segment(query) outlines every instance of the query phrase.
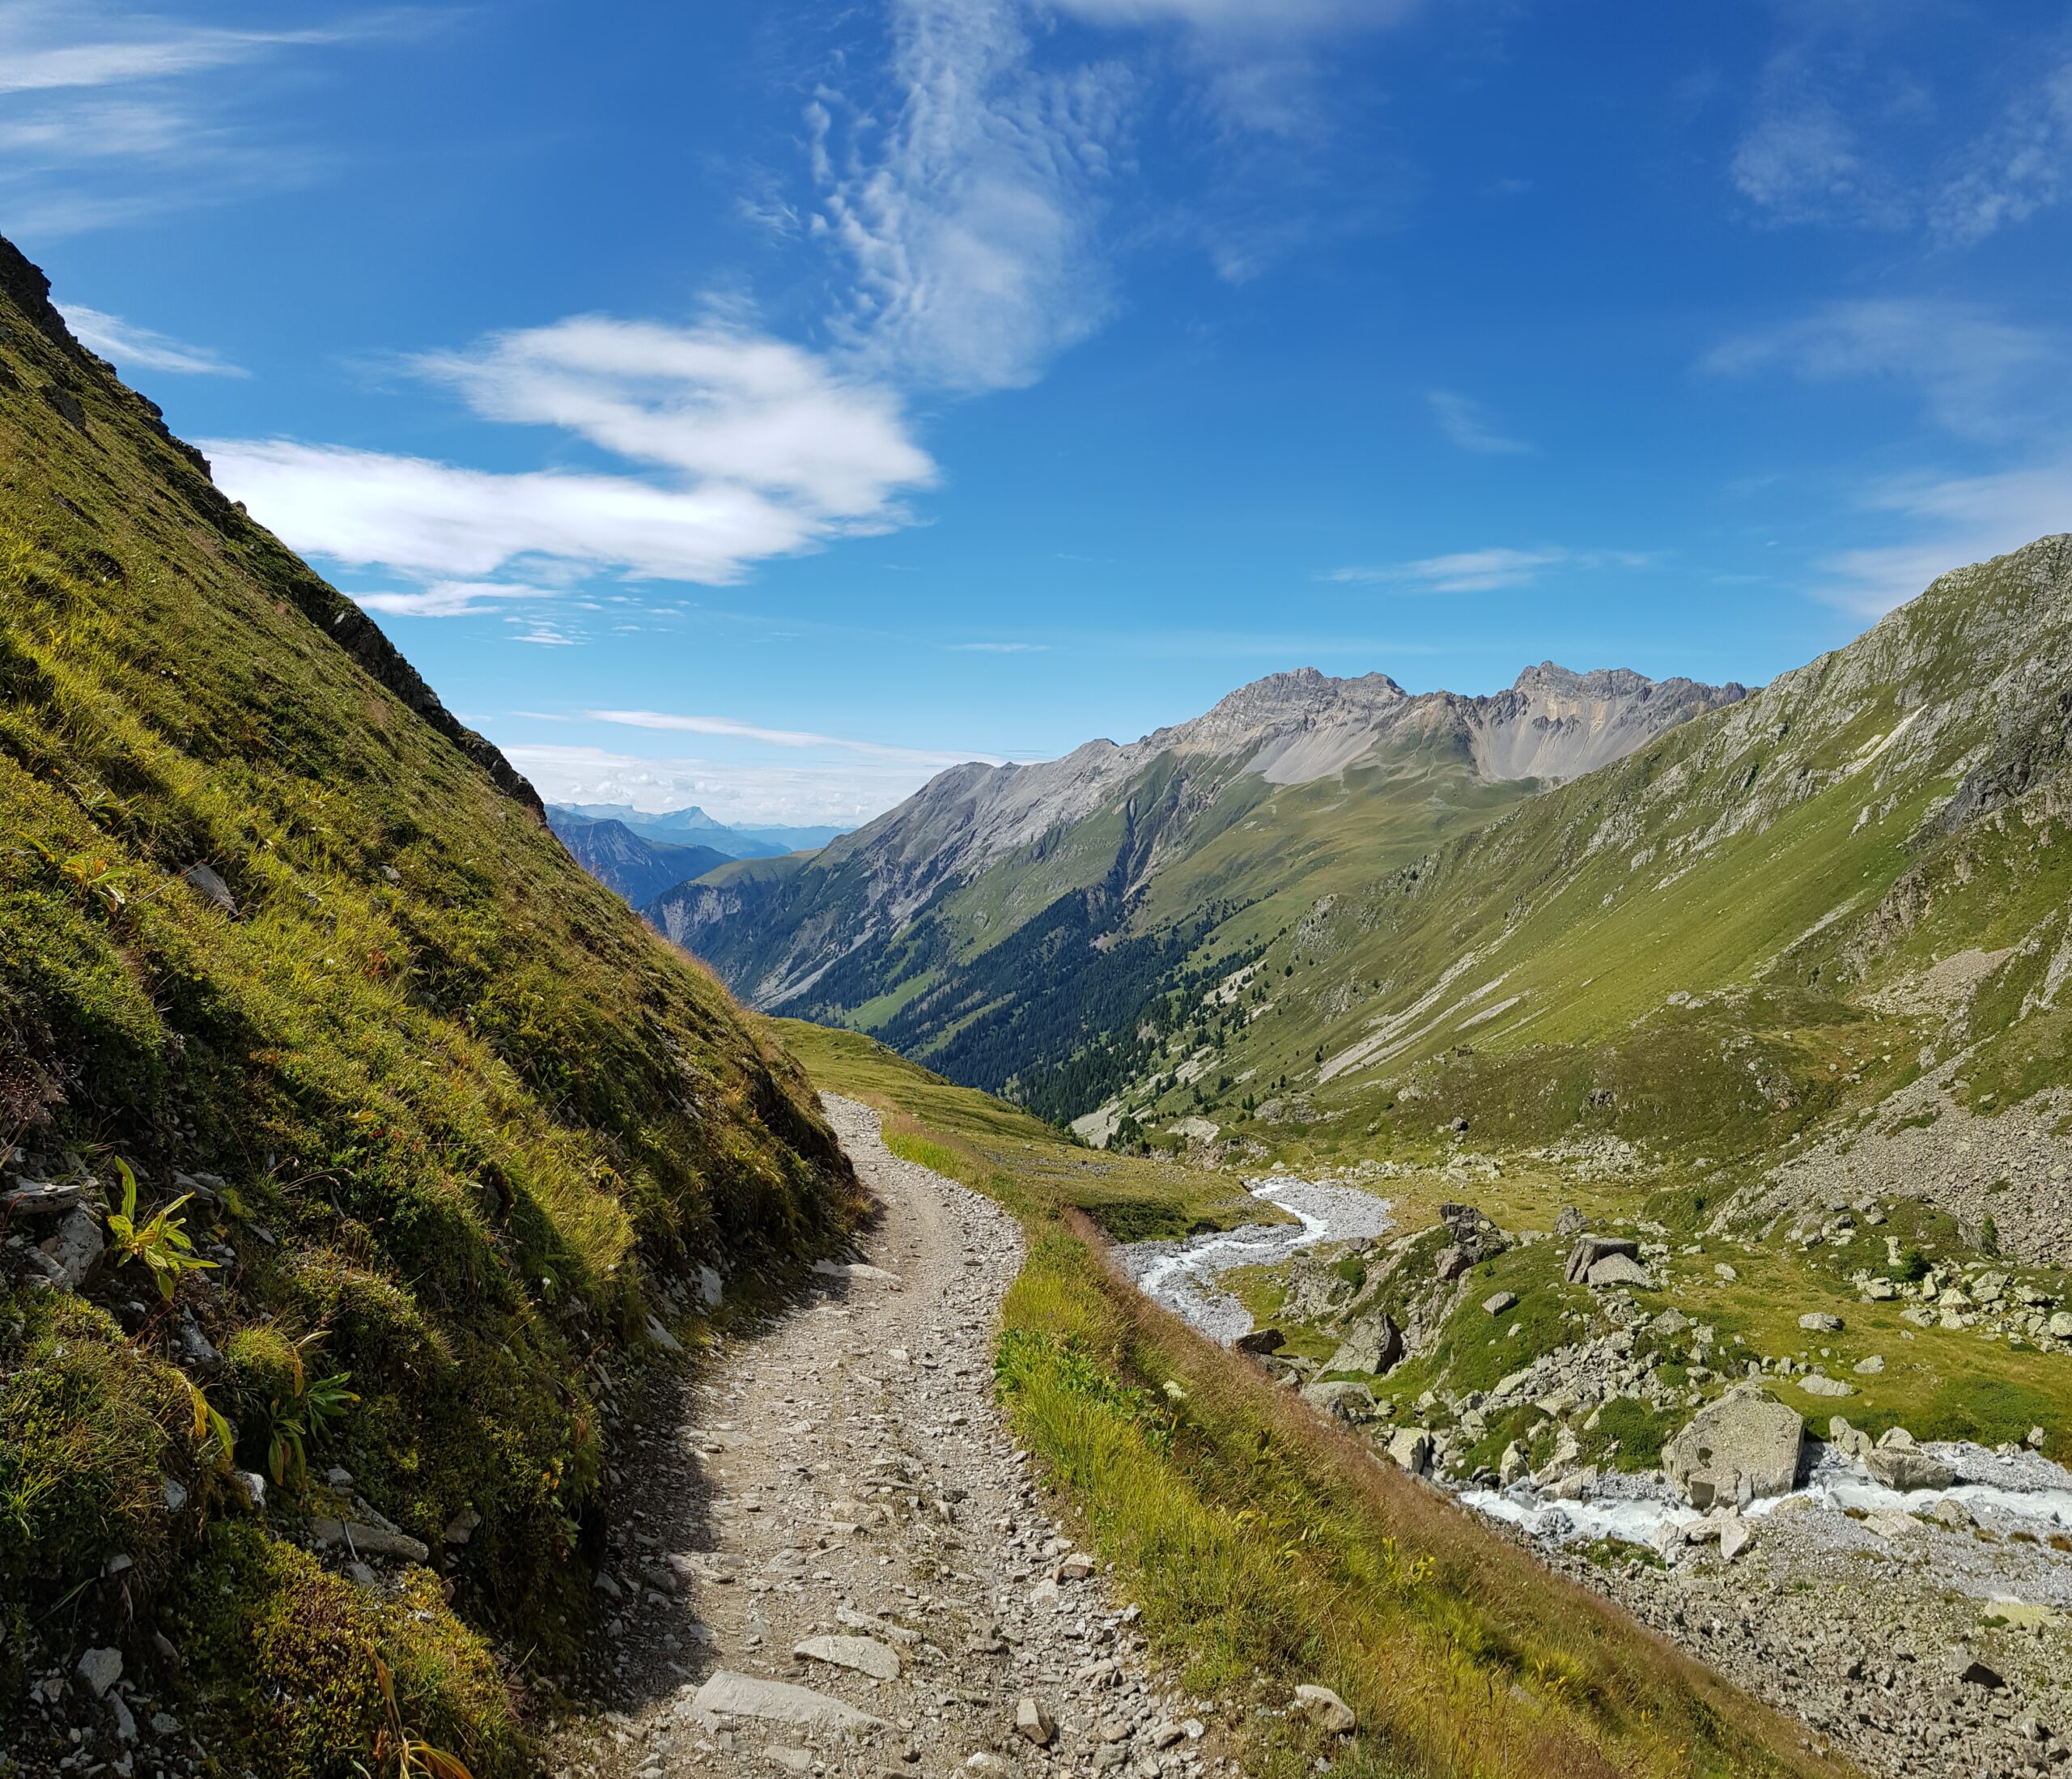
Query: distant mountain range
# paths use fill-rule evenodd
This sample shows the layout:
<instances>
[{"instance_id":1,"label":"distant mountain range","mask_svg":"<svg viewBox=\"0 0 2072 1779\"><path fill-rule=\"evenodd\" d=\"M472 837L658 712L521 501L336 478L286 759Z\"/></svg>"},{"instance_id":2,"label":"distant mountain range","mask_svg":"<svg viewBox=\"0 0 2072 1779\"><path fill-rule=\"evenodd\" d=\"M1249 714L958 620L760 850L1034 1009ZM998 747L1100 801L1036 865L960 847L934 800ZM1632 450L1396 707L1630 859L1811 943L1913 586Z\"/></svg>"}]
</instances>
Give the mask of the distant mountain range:
<instances>
[{"instance_id":1,"label":"distant mountain range","mask_svg":"<svg viewBox=\"0 0 2072 1779\"><path fill-rule=\"evenodd\" d=\"M747 827L720 823L696 805L662 813L642 812L629 805L551 805L550 813L570 821L618 822L641 839L666 844L707 846L728 858L766 857L822 848L847 830L832 826Z\"/></svg>"},{"instance_id":2,"label":"distant mountain range","mask_svg":"<svg viewBox=\"0 0 2072 1779\"><path fill-rule=\"evenodd\" d=\"M1693 716L1739 703L1745 690L1614 670L1578 674L1547 662L1492 697L1409 694L1383 673L1337 680L1310 669L1275 675L1233 691L1204 715L1124 745L1097 740L1052 762L953 767L889 813L812 856L736 864L668 890L648 911L652 922L708 962L753 1004L833 1023L856 1023L958 1079L1015 1093L1050 1116L1073 1115L1098 1104L1133 1072L1138 1012L1182 977L1301 915L1323 885L1372 881L1544 789L1618 760Z\"/></svg>"},{"instance_id":3,"label":"distant mountain range","mask_svg":"<svg viewBox=\"0 0 2072 1779\"><path fill-rule=\"evenodd\" d=\"M697 807L650 814L622 805L547 805L548 824L584 869L639 910L667 891L737 860L781 857L824 847L842 831L832 827L738 829L717 822Z\"/></svg>"}]
</instances>

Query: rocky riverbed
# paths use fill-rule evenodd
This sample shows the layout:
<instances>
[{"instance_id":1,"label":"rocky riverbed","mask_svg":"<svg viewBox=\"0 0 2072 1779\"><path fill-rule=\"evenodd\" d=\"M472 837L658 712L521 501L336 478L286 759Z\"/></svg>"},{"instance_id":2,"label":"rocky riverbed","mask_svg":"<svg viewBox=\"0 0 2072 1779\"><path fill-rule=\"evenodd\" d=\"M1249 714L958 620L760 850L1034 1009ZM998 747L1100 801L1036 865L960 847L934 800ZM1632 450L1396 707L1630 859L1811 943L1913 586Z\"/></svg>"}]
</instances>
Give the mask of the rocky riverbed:
<instances>
[{"instance_id":1,"label":"rocky riverbed","mask_svg":"<svg viewBox=\"0 0 2072 1779\"><path fill-rule=\"evenodd\" d=\"M1243 1182L1253 1196L1289 1214L1290 1221L1246 1225L1234 1230L1207 1233L1181 1240L1131 1243L1116 1250L1120 1261L1140 1290L1177 1312L1200 1331L1226 1346L1252 1329L1252 1318L1242 1304L1216 1282L1237 1268L1276 1263L1319 1242L1378 1237L1393 1227L1388 1201L1355 1187L1281 1175L1265 1175Z\"/></svg>"}]
</instances>

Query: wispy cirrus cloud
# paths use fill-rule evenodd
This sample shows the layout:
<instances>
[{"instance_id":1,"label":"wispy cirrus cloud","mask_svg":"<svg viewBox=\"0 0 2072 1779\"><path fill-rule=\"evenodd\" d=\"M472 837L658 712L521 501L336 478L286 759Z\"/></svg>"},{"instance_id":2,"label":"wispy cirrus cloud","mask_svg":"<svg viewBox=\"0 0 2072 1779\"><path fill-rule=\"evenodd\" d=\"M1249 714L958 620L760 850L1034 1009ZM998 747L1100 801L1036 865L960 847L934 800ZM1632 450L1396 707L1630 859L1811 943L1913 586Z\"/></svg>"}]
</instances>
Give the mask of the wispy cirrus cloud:
<instances>
[{"instance_id":1,"label":"wispy cirrus cloud","mask_svg":"<svg viewBox=\"0 0 2072 1779\"><path fill-rule=\"evenodd\" d=\"M2063 337L2056 332L2007 321L1981 306L1934 299L1879 299L1832 303L1781 325L1734 336L1717 345L1700 359L1700 368L1715 375L1746 376L1777 369L1814 384L1876 378L1913 388L1936 422L1963 436L1989 439L2032 430L2040 405L2052 415L2060 412L2072 357Z\"/></svg>"},{"instance_id":2,"label":"wispy cirrus cloud","mask_svg":"<svg viewBox=\"0 0 2072 1779\"><path fill-rule=\"evenodd\" d=\"M1951 567L1990 558L2045 536L2072 529L2072 449L2018 468L1971 475L1923 473L1879 481L1865 490L1861 503L1887 532L1896 519L1912 534L1900 542L1831 553L1816 562L1811 589L1816 597L1853 612L1875 616L1911 599Z\"/></svg>"},{"instance_id":3,"label":"wispy cirrus cloud","mask_svg":"<svg viewBox=\"0 0 2072 1779\"><path fill-rule=\"evenodd\" d=\"M1412 593L1453 593L1503 590L1531 586L1548 573L1556 570L1639 569L1655 560L1646 552L1582 550L1548 546L1529 549L1500 546L1449 554L1391 564L1346 567L1328 571L1320 578L1330 582L1392 587Z\"/></svg>"},{"instance_id":4,"label":"wispy cirrus cloud","mask_svg":"<svg viewBox=\"0 0 2072 1779\"><path fill-rule=\"evenodd\" d=\"M239 77L253 64L421 33L439 23L436 11L397 7L338 12L332 19L282 29L229 29L131 11L104 0L0 0L0 201L6 202L11 231L36 236L75 233L257 191L279 189L306 179L320 161L288 125L261 121L260 85Z\"/></svg>"},{"instance_id":5,"label":"wispy cirrus cloud","mask_svg":"<svg viewBox=\"0 0 2072 1779\"><path fill-rule=\"evenodd\" d=\"M1429 393L1426 399L1442 435L1458 448L1475 454L1492 455L1532 454L1537 448L1502 432L1482 404L1457 393L1436 389Z\"/></svg>"},{"instance_id":6,"label":"wispy cirrus cloud","mask_svg":"<svg viewBox=\"0 0 2072 1779\"><path fill-rule=\"evenodd\" d=\"M91 350L114 362L121 370L149 369L178 374L248 377L250 372L210 348L186 344L161 333L87 306L65 304L59 310L74 336Z\"/></svg>"},{"instance_id":7,"label":"wispy cirrus cloud","mask_svg":"<svg viewBox=\"0 0 2072 1779\"><path fill-rule=\"evenodd\" d=\"M809 230L847 259L856 284L839 319L850 351L879 374L966 393L1022 386L1034 380L1057 353L1092 333L1110 308L1108 271L1096 247L1101 202L1123 135L1130 75L1118 62L1051 70L1034 61L1025 16L1014 0L893 0L890 81L896 103L888 113L826 87L807 108L817 202Z\"/></svg>"},{"instance_id":8,"label":"wispy cirrus cloud","mask_svg":"<svg viewBox=\"0 0 2072 1779\"><path fill-rule=\"evenodd\" d=\"M977 761L990 764L1001 763L998 756L901 747L808 732L771 728L722 717L634 710L598 710L585 712L588 720L643 729L679 732L738 739L787 749L830 749L888 761L940 766Z\"/></svg>"}]
</instances>

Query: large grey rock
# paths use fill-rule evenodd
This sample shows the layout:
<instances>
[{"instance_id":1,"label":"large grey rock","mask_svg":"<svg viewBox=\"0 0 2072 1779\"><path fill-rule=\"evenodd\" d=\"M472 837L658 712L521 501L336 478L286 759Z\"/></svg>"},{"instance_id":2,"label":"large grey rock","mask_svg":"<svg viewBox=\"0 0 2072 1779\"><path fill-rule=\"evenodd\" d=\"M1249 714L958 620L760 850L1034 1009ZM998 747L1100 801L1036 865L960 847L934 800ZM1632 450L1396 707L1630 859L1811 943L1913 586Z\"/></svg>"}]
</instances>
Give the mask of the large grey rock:
<instances>
[{"instance_id":1,"label":"large grey rock","mask_svg":"<svg viewBox=\"0 0 2072 1779\"><path fill-rule=\"evenodd\" d=\"M861 1672L880 1680L897 1680L902 1670L899 1657L894 1650L868 1637L823 1635L806 1638L794 1646L793 1655Z\"/></svg>"},{"instance_id":2,"label":"large grey rock","mask_svg":"<svg viewBox=\"0 0 2072 1779\"><path fill-rule=\"evenodd\" d=\"M1802 1417L1785 1405L1759 1395L1730 1394L1706 1406L1663 1448L1662 1468L1671 1481L1684 1488L1693 1505L1701 1508L1788 1493L1795 1484L1803 1441Z\"/></svg>"},{"instance_id":3,"label":"large grey rock","mask_svg":"<svg viewBox=\"0 0 2072 1779\"><path fill-rule=\"evenodd\" d=\"M1403 1357L1403 1344L1402 1332L1385 1313L1375 1312L1353 1323L1323 1368L1325 1372L1357 1372L1381 1374L1392 1368Z\"/></svg>"},{"instance_id":4,"label":"large grey rock","mask_svg":"<svg viewBox=\"0 0 2072 1779\"><path fill-rule=\"evenodd\" d=\"M83 1190L78 1182L57 1182L26 1180L0 1195L0 1216L11 1219L54 1216L79 1206Z\"/></svg>"},{"instance_id":5,"label":"large grey rock","mask_svg":"<svg viewBox=\"0 0 2072 1779\"><path fill-rule=\"evenodd\" d=\"M1839 1332L1843 1331L1845 1325L1842 1317L1823 1312L1809 1312L1798 1317L1798 1326L1801 1330L1813 1332Z\"/></svg>"},{"instance_id":6,"label":"large grey rock","mask_svg":"<svg viewBox=\"0 0 2072 1779\"><path fill-rule=\"evenodd\" d=\"M1378 1407L1369 1387L1362 1382L1340 1382L1309 1384L1301 1390L1302 1399L1320 1411L1335 1418L1357 1424L1375 1419Z\"/></svg>"},{"instance_id":7,"label":"large grey rock","mask_svg":"<svg viewBox=\"0 0 2072 1779\"><path fill-rule=\"evenodd\" d=\"M1926 1489L1946 1489L1953 1485L1955 1475L1951 1466L1913 1446L1896 1444L1873 1449L1863 1460L1873 1479L1886 1487L1903 1492Z\"/></svg>"},{"instance_id":8,"label":"large grey rock","mask_svg":"<svg viewBox=\"0 0 2072 1779\"><path fill-rule=\"evenodd\" d=\"M1652 1290L1655 1284L1651 1275L1631 1255L1615 1253L1597 1260L1588 1267L1584 1278L1593 1290L1621 1285Z\"/></svg>"},{"instance_id":9,"label":"large grey rock","mask_svg":"<svg viewBox=\"0 0 2072 1779\"><path fill-rule=\"evenodd\" d=\"M1429 1432L1420 1428L1405 1428L1399 1430L1388 1443L1387 1455L1401 1467L1415 1474L1421 1474L1429 1467L1433 1442Z\"/></svg>"},{"instance_id":10,"label":"large grey rock","mask_svg":"<svg viewBox=\"0 0 2072 1779\"><path fill-rule=\"evenodd\" d=\"M1798 1386L1809 1395L1828 1398L1844 1398L1856 1394L1855 1387L1844 1381L1831 1378L1818 1371L1798 1379Z\"/></svg>"},{"instance_id":11,"label":"large grey rock","mask_svg":"<svg viewBox=\"0 0 2072 1779\"><path fill-rule=\"evenodd\" d=\"M1638 1243L1633 1238L1606 1235L1586 1233L1578 1237L1565 1266L1565 1278L1570 1283L1582 1283L1593 1267L1610 1258L1620 1255L1637 1263Z\"/></svg>"},{"instance_id":12,"label":"large grey rock","mask_svg":"<svg viewBox=\"0 0 2072 1779\"><path fill-rule=\"evenodd\" d=\"M721 1669L703 1681L690 1702L695 1714L724 1715L822 1729L853 1730L889 1727L885 1721L826 1694L803 1687Z\"/></svg>"}]
</instances>

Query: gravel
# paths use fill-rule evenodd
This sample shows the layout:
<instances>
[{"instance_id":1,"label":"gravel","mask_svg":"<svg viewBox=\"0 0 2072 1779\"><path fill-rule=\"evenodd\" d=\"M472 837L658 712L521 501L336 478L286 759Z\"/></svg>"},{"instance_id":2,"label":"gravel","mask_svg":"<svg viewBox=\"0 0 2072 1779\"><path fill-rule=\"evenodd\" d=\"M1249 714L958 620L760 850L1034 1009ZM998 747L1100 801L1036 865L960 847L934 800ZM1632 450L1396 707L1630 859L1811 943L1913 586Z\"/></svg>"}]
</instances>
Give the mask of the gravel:
<instances>
[{"instance_id":1,"label":"gravel","mask_svg":"<svg viewBox=\"0 0 2072 1779\"><path fill-rule=\"evenodd\" d=\"M1042 1512L1030 1470L993 1403L991 1360L998 1305L1022 1262L1020 1228L993 1203L885 1149L869 1108L827 1095L822 1106L882 1210L852 1268L817 1271L803 1297L752 1337L727 1341L715 1362L683 1382L630 1485L605 1569L618 1595L594 1664L605 1710L559 1732L550 1750L553 1770L571 1779L657 1779L671 1773L934 1775L1123 1770L1140 1779L1194 1779L1226 1768L1212 1723L1230 1709L1184 1696L1150 1668L1134 1620L1096 1564L1075 1561L1071 1531ZM1191 1726L1175 1743L1161 1734L1170 1721ZM1040 1744L1028 1732L1032 1720L1054 1726Z\"/></svg>"}]
</instances>

